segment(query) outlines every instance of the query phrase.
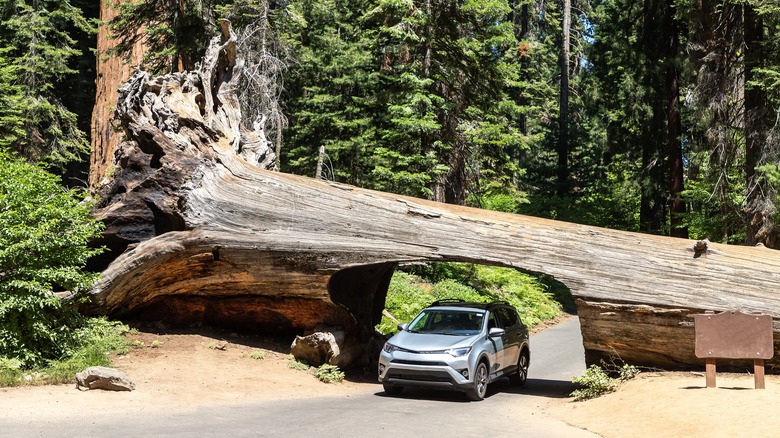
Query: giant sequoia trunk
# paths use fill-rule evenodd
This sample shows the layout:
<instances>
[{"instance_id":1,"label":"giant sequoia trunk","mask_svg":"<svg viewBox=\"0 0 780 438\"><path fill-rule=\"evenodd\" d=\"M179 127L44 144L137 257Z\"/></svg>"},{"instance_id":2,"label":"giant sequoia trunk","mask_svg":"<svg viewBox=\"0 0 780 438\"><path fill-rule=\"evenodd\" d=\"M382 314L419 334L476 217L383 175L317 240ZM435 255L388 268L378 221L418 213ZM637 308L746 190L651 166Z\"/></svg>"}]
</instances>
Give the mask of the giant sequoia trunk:
<instances>
[{"instance_id":1,"label":"giant sequoia trunk","mask_svg":"<svg viewBox=\"0 0 780 438\"><path fill-rule=\"evenodd\" d=\"M121 91L116 113L127 137L115 156L114 171L98 191L102 202L99 212L107 224L106 238L117 245L93 295L94 310L114 315L184 323L210 322L260 330L308 331L320 324L342 326L351 338L367 345L380 318L388 285L396 264L414 261L463 261L505 266L550 274L567 285L577 300L589 362L613 353L629 361L671 368L699 365L694 356L692 315L706 309L763 311L780 318L780 253L763 248L733 247L713 244L695 251L690 240L630 233L437 203L264 170L272 160L256 133L243 131L238 124L238 109L233 87L241 71L227 26L224 39L215 42L200 70L152 78L139 71Z\"/></svg>"}]
</instances>

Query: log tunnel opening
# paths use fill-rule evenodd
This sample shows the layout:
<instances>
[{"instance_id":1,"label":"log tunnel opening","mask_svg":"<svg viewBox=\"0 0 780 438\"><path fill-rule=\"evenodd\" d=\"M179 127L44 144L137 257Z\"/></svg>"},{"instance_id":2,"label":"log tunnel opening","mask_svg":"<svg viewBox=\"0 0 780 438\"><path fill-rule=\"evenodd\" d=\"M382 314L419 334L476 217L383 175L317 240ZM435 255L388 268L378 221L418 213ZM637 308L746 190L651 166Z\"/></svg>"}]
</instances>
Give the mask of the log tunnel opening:
<instances>
[{"instance_id":1,"label":"log tunnel opening","mask_svg":"<svg viewBox=\"0 0 780 438\"><path fill-rule=\"evenodd\" d=\"M341 270L332 275L328 284L328 289L330 296L334 303L346 307L356 320L357 333L359 341L366 341L374 336L373 327L380 323L390 282L398 263L391 262L351 267Z\"/></svg>"},{"instance_id":2,"label":"log tunnel opening","mask_svg":"<svg viewBox=\"0 0 780 438\"><path fill-rule=\"evenodd\" d=\"M354 266L339 271L332 275L328 284L328 291L332 301L336 304L344 307L355 319L355 335L358 342L368 346L365 351L369 357L365 358L370 362L378 355L381 342L370 342L381 337L375 328L382 320L382 314L385 306L391 280L399 267L399 262L387 262L383 263ZM576 306L570 290L564 283L547 274L524 270L508 266L504 266L535 278L554 299L561 304L563 313L576 314ZM412 265L429 262L424 261L412 262ZM435 266L440 262L430 262ZM484 263L475 263L471 264L488 265Z\"/></svg>"}]
</instances>

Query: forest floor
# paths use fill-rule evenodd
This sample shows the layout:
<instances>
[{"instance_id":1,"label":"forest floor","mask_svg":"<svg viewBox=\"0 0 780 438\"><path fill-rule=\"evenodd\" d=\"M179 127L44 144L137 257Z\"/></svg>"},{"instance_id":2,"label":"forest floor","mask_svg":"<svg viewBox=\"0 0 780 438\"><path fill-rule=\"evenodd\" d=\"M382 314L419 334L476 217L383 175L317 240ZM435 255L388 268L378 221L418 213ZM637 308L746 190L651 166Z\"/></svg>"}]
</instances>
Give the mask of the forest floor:
<instances>
[{"instance_id":1,"label":"forest floor","mask_svg":"<svg viewBox=\"0 0 780 438\"><path fill-rule=\"evenodd\" d=\"M351 377L339 384L322 384L310 373L289 368L289 339L248 337L222 331L173 331L146 327L130 337L137 343L128 354L116 358L114 366L126 372L137 386L133 392L77 391L74 385L35 386L0 389L0 411L11 418L32 419L46 406L46 415L69 418L99 406L102 414L134 412L157 412L161 410L190 410L204 404L233 404L267 400L305 398L315 396L345 396L378 385L370 373L363 377ZM766 390L753 390L752 375L719 374L717 389L706 389L703 373L641 373L637 378L623 384L616 392L590 401L574 402L569 399L548 399L539 404L545 414L606 437L693 437L774 436L780 428L780 418L776 414L780 391L780 376L767 375Z\"/></svg>"}]
</instances>

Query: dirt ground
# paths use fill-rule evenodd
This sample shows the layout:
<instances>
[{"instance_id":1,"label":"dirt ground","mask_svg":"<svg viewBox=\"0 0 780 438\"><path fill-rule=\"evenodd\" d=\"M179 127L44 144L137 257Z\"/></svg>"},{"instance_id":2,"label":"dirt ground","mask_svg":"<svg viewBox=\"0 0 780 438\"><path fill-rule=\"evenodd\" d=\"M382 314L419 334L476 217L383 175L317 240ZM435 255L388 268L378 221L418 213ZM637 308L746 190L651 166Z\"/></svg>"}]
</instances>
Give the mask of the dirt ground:
<instances>
[{"instance_id":1,"label":"dirt ground","mask_svg":"<svg viewBox=\"0 0 780 438\"><path fill-rule=\"evenodd\" d=\"M307 372L289 369L289 340L249 338L227 332L175 332L146 328L131 336L137 344L129 354L116 358L115 366L127 373L137 386L133 392L79 391L72 385L7 388L0 389L0 418L33 419L46 406L46 416L69 418L99 406L105 413L156 412L160 410L190 410L204 404L241 403L264 400L291 399L325 395L344 396L367 389L378 390L378 385L370 375L351 377L339 384L323 384ZM766 390L753 390L753 379L751 375L718 374L718 388L706 390L703 373L645 373L621 386L616 392L594 400L579 402L563 399L549 399L540 404L545 414L606 437L692 437L775 436L780 428L780 418L775 415L780 394L780 376L767 376ZM259 351L264 358L256 359Z\"/></svg>"}]
</instances>

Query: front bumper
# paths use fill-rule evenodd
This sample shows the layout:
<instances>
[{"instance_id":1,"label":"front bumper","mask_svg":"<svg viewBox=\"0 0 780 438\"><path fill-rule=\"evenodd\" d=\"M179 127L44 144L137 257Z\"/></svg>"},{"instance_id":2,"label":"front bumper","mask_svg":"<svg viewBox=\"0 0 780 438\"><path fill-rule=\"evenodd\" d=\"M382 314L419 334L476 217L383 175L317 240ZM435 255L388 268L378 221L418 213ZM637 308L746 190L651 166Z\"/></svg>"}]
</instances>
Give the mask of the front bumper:
<instances>
[{"instance_id":1,"label":"front bumper","mask_svg":"<svg viewBox=\"0 0 780 438\"><path fill-rule=\"evenodd\" d=\"M378 379L381 383L396 386L416 386L458 390L463 391L473 387L473 379L474 367L471 363L469 355L457 358L447 354L426 354L422 355L401 351L389 353L383 350L379 358L378 373Z\"/></svg>"}]
</instances>

